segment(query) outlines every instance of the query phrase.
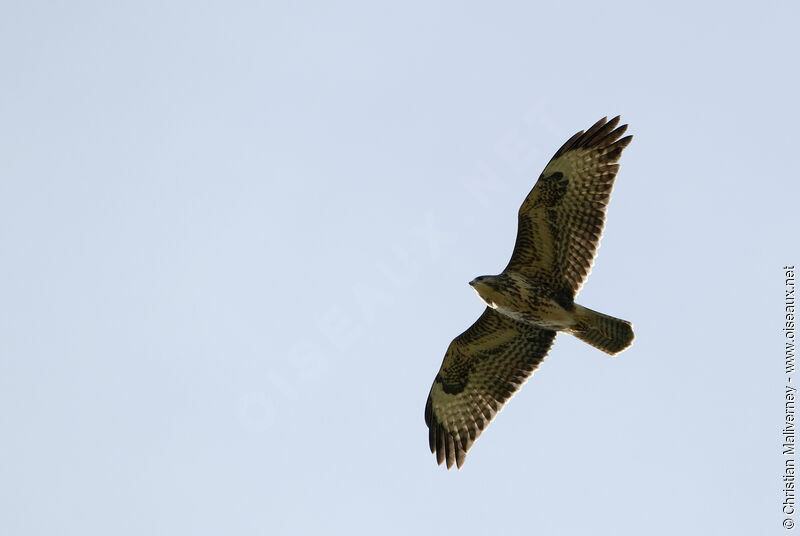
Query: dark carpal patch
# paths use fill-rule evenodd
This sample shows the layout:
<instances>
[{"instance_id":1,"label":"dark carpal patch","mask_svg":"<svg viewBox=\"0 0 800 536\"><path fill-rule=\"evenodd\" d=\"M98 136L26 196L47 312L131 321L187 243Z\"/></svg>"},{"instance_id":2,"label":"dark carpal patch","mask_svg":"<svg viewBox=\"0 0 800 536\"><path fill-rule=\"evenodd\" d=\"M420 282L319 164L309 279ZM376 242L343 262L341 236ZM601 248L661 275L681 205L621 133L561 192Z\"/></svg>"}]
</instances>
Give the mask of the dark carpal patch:
<instances>
[{"instance_id":1,"label":"dark carpal patch","mask_svg":"<svg viewBox=\"0 0 800 536\"><path fill-rule=\"evenodd\" d=\"M440 382L445 393L450 394L457 394L463 391L468 381L473 368L473 361L468 357L464 356L457 351L453 353L451 360L446 367L442 368L435 381Z\"/></svg>"},{"instance_id":2,"label":"dark carpal patch","mask_svg":"<svg viewBox=\"0 0 800 536\"><path fill-rule=\"evenodd\" d=\"M537 186L540 190L534 207L544 206L547 207L552 207L558 204L567 192L568 184L568 179L564 177L563 173L556 172L546 177L540 177L538 181Z\"/></svg>"}]
</instances>

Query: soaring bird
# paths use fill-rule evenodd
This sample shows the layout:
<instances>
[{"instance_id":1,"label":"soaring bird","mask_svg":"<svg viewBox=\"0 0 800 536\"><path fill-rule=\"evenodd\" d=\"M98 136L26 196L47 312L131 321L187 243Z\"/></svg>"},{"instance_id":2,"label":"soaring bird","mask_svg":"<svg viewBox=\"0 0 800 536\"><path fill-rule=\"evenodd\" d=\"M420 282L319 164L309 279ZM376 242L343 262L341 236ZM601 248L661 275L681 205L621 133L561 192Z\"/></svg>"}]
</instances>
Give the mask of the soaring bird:
<instances>
[{"instance_id":1,"label":"soaring bird","mask_svg":"<svg viewBox=\"0 0 800 536\"><path fill-rule=\"evenodd\" d=\"M439 464L462 467L468 450L493 418L540 364L551 347L557 332L566 332L613 356L631 345L634 338L632 323L591 310L574 302L575 297L590 272L603 229L607 207L623 149L632 141L632 135L622 137L628 125L619 126L618 116L609 121L604 117L586 131L577 132L555 153L519 209L516 242L509 263L500 275L476 277L470 284L487 307L475 323L450 343L439 371L434 380L425 408L425 421L429 429L429 445Z\"/></svg>"}]
</instances>

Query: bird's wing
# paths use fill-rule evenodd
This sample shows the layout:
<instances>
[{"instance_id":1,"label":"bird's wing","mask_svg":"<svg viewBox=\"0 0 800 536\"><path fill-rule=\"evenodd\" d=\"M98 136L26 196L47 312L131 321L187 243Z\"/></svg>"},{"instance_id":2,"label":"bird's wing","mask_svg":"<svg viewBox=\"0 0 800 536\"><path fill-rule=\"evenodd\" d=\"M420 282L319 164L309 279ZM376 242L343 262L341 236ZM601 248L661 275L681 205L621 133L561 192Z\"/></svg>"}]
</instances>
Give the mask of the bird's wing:
<instances>
[{"instance_id":1,"label":"bird's wing","mask_svg":"<svg viewBox=\"0 0 800 536\"><path fill-rule=\"evenodd\" d=\"M543 360L552 345L556 332L527 325L502 315L488 307L473 325L452 341L430 391L425 410L425 421L429 429L430 450L435 453L439 464L446 461L448 469L455 463L461 468L469 448L505 403L522 385Z\"/></svg>"},{"instance_id":2,"label":"bird's wing","mask_svg":"<svg viewBox=\"0 0 800 536\"><path fill-rule=\"evenodd\" d=\"M512 256L506 270L514 271L547 284L573 298L582 285L591 269L603 230L606 210L613 184L619 168L618 161L624 148L630 143L632 136L622 137L628 125L617 126L620 120L618 116L609 121L604 117L585 132L579 131L559 149L548 164L519 210L517 238Z\"/></svg>"}]
</instances>

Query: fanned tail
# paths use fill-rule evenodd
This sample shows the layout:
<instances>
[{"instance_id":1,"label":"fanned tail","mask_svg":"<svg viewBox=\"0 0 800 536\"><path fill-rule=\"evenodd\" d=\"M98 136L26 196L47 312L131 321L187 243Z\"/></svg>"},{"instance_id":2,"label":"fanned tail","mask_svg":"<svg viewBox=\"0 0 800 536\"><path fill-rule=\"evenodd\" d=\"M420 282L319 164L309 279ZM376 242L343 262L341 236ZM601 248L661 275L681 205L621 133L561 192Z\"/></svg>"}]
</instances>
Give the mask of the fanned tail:
<instances>
[{"instance_id":1,"label":"fanned tail","mask_svg":"<svg viewBox=\"0 0 800 536\"><path fill-rule=\"evenodd\" d=\"M630 322L606 315L576 304L574 314L575 324L568 332L585 342L611 355L617 354L630 346L634 338L633 328Z\"/></svg>"}]
</instances>

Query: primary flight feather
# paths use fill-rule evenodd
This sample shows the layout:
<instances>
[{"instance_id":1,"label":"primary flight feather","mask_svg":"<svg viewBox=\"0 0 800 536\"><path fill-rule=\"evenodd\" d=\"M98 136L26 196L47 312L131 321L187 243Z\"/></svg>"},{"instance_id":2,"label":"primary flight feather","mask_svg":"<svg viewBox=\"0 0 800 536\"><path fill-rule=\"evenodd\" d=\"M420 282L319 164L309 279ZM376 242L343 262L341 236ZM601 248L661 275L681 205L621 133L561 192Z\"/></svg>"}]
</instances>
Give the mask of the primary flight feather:
<instances>
[{"instance_id":1,"label":"primary flight feather","mask_svg":"<svg viewBox=\"0 0 800 536\"><path fill-rule=\"evenodd\" d=\"M559 149L547 165L519 210L517 238L510 261L501 275L476 277L470 284L488 307L473 325L451 342L430 392L425 409L425 421L429 429L429 445L439 464L462 467L467 452L473 443L510 397L519 389L548 353L557 332L566 332L611 355L617 354L631 345L634 335L629 322L596 312L575 303L574 298L590 272L603 229L605 214L623 150L631 141L632 135L622 137L628 125L618 126L619 116L609 121L603 118L586 131L579 131Z\"/></svg>"}]
</instances>

